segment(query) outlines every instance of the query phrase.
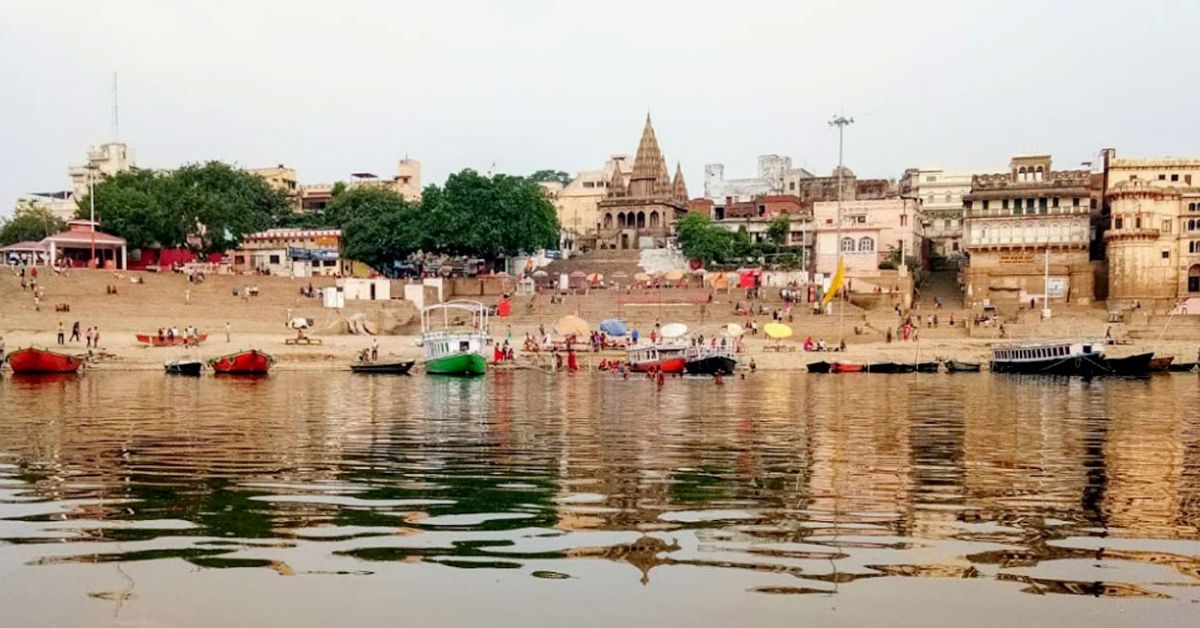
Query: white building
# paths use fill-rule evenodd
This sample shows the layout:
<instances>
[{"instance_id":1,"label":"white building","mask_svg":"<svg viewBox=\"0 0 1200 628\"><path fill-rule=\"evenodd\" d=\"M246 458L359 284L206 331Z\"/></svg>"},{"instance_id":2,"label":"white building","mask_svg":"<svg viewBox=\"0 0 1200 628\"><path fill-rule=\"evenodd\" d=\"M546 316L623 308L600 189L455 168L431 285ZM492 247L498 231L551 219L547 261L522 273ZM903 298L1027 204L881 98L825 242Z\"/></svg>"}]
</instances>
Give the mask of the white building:
<instances>
[{"instance_id":1,"label":"white building","mask_svg":"<svg viewBox=\"0 0 1200 628\"><path fill-rule=\"evenodd\" d=\"M816 202L813 207L814 226L816 233L816 273L831 274L836 270L839 252L845 261L848 275L864 277L878 275L879 264L898 252L905 258L921 256L921 215L917 201L905 198L847 201L842 203L842 220L840 228L837 220L838 202Z\"/></svg>"},{"instance_id":2,"label":"white building","mask_svg":"<svg viewBox=\"0 0 1200 628\"><path fill-rule=\"evenodd\" d=\"M127 171L135 167L132 150L124 143L111 142L88 148L86 164L68 167L68 175L71 181L71 190L27 194L18 198L15 204L14 214L32 208L44 209L64 221L69 221L75 218L78 207L77 202L87 197L90 184L98 184L103 178Z\"/></svg>"},{"instance_id":3,"label":"white building","mask_svg":"<svg viewBox=\"0 0 1200 628\"><path fill-rule=\"evenodd\" d=\"M763 155L758 157L758 175L752 178L732 179L724 179L724 164L709 164L705 166L704 196L718 203L722 203L728 198L738 201L747 201L759 196L790 193L795 195L794 182L792 192L785 191L786 181L801 178L811 178L813 175L803 168L793 168L791 158L778 155Z\"/></svg>"},{"instance_id":4,"label":"white building","mask_svg":"<svg viewBox=\"0 0 1200 628\"><path fill-rule=\"evenodd\" d=\"M906 169L900 184L900 193L905 196L918 199L925 218L924 237L930 241L931 251L943 257L954 258L962 255L963 221L964 199L970 194L973 176L987 172L951 171L933 165Z\"/></svg>"}]
</instances>

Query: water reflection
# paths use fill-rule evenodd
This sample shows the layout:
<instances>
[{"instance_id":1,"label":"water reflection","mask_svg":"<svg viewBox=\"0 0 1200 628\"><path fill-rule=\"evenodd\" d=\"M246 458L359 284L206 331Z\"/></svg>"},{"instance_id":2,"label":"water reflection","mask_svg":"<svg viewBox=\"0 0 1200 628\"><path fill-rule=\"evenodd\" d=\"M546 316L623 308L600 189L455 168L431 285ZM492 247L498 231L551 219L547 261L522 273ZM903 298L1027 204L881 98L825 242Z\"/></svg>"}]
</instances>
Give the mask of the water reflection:
<instances>
[{"instance_id":1,"label":"water reflection","mask_svg":"<svg viewBox=\"0 0 1200 628\"><path fill-rule=\"evenodd\" d=\"M20 573L57 566L175 560L203 570L269 570L279 575L368 576L382 568L413 563L531 575L540 580L580 580L590 560L620 565L644 587L669 569L721 576L718 595L832 595L861 580L941 582L951 579L998 583L1011 592L1200 601L1200 385L1187 374L1132 380L1091 381L978 375L841 377L764 374L718 387L705 380L672 380L660 388L647 381L500 371L485 378L363 378L326 374L282 374L258 379L166 378L153 374L94 373L78 378L0 382L0 571L6 556L20 556Z\"/></svg>"}]
</instances>

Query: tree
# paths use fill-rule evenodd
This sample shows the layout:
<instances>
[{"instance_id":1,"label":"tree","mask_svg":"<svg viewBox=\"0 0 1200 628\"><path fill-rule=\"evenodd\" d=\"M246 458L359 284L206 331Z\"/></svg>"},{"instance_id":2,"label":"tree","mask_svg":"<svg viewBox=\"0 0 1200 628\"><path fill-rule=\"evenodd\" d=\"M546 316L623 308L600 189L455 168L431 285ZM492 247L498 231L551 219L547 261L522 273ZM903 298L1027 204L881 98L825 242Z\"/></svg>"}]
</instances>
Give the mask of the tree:
<instances>
[{"instance_id":1,"label":"tree","mask_svg":"<svg viewBox=\"0 0 1200 628\"><path fill-rule=\"evenodd\" d=\"M784 215L780 215L772 221L769 225L766 233L768 240L774 244L777 251L785 245L790 231L790 221L788 216Z\"/></svg>"},{"instance_id":2,"label":"tree","mask_svg":"<svg viewBox=\"0 0 1200 628\"><path fill-rule=\"evenodd\" d=\"M557 171L549 169L543 169L535 172L527 178L532 181L538 183L545 182L558 182L565 186L570 183L572 179L568 173L562 170Z\"/></svg>"},{"instance_id":3,"label":"tree","mask_svg":"<svg viewBox=\"0 0 1200 628\"><path fill-rule=\"evenodd\" d=\"M66 224L43 207L30 206L19 209L11 219L0 222L0 246L5 246L19 242L28 241L39 241L49 236L65 230Z\"/></svg>"},{"instance_id":4,"label":"tree","mask_svg":"<svg viewBox=\"0 0 1200 628\"><path fill-rule=\"evenodd\" d=\"M147 170L131 170L106 178L94 187L96 216L105 231L123 237L130 248L136 249L158 244L165 247L184 247L191 229L175 208L170 175ZM79 203L78 217L86 219L89 215L89 198L85 196Z\"/></svg>"},{"instance_id":5,"label":"tree","mask_svg":"<svg viewBox=\"0 0 1200 628\"><path fill-rule=\"evenodd\" d=\"M399 193L382 188L358 187L349 189L332 199L326 210L327 214L340 217L343 232L344 252L346 257L363 262L379 270L386 270L396 261L405 259L421 248L424 221L420 207L407 201Z\"/></svg>"},{"instance_id":6,"label":"tree","mask_svg":"<svg viewBox=\"0 0 1200 628\"><path fill-rule=\"evenodd\" d=\"M490 260L557 246L560 229L554 205L545 197L540 186L530 179L505 175L486 177L467 169L449 176L444 187L428 186L422 197L423 249L452 254L475 256Z\"/></svg>"},{"instance_id":7,"label":"tree","mask_svg":"<svg viewBox=\"0 0 1200 628\"><path fill-rule=\"evenodd\" d=\"M676 224L677 241L683 253L686 257L699 259L711 263L722 263L734 257L734 234L712 223L707 216L696 213L689 213Z\"/></svg>"}]
</instances>

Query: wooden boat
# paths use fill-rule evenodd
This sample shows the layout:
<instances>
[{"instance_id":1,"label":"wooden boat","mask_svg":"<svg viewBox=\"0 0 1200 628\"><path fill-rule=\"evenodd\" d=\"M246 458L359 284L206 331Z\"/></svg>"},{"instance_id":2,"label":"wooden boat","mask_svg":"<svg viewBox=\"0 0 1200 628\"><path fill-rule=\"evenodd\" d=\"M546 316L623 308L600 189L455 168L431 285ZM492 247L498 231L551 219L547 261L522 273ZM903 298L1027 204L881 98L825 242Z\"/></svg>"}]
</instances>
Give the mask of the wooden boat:
<instances>
[{"instance_id":1,"label":"wooden boat","mask_svg":"<svg viewBox=\"0 0 1200 628\"><path fill-rule=\"evenodd\" d=\"M931 362L918 362L915 366L916 372L921 373L938 373L940 369L940 363L935 361Z\"/></svg>"},{"instance_id":2,"label":"wooden boat","mask_svg":"<svg viewBox=\"0 0 1200 628\"><path fill-rule=\"evenodd\" d=\"M168 362L164 365L166 373L170 374L196 376L200 376L203 366L203 362L198 359L182 359Z\"/></svg>"},{"instance_id":3,"label":"wooden boat","mask_svg":"<svg viewBox=\"0 0 1200 628\"><path fill-rule=\"evenodd\" d=\"M808 372L813 373L829 373L831 368L831 363L824 361L818 361L816 362L808 363L806 367Z\"/></svg>"},{"instance_id":4,"label":"wooden boat","mask_svg":"<svg viewBox=\"0 0 1200 628\"><path fill-rule=\"evenodd\" d=\"M1120 358L1108 358L1107 362L1112 375L1135 376L1145 376L1149 374L1153 353L1144 353Z\"/></svg>"},{"instance_id":5,"label":"wooden boat","mask_svg":"<svg viewBox=\"0 0 1200 628\"><path fill-rule=\"evenodd\" d=\"M30 347L14 351L7 356L6 361L15 374L72 374L78 372L83 363L81 358L61 353Z\"/></svg>"},{"instance_id":6,"label":"wooden boat","mask_svg":"<svg viewBox=\"0 0 1200 628\"><path fill-rule=\"evenodd\" d=\"M864 365L860 364L847 363L843 362L834 362L830 367L830 373L858 373L864 371Z\"/></svg>"},{"instance_id":7,"label":"wooden boat","mask_svg":"<svg viewBox=\"0 0 1200 628\"><path fill-rule=\"evenodd\" d=\"M484 353L488 340L488 308L481 303L473 301L452 301L428 306L421 311L423 358L426 373L435 374L473 376L485 374L487 361ZM464 312L470 315L469 323L462 329L452 328L450 317L451 312ZM440 327L434 327L440 321Z\"/></svg>"},{"instance_id":8,"label":"wooden boat","mask_svg":"<svg viewBox=\"0 0 1200 628\"><path fill-rule=\"evenodd\" d=\"M160 347L181 346L185 344L185 340L183 336L178 336L168 339L166 336L161 339L155 334L136 334L137 342L154 347ZM207 340L208 334L198 334L196 338L195 344L203 343Z\"/></svg>"},{"instance_id":9,"label":"wooden boat","mask_svg":"<svg viewBox=\"0 0 1200 628\"><path fill-rule=\"evenodd\" d=\"M1155 357L1150 360L1150 372L1163 372L1168 371L1174 360L1174 356L1166 356L1162 357Z\"/></svg>"},{"instance_id":10,"label":"wooden boat","mask_svg":"<svg viewBox=\"0 0 1200 628\"><path fill-rule=\"evenodd\" d=\"M1104 344L1097 342L1063 342L1059 343L1035 343L1008 345L995 348L990 364L991 371L998 373L1012 373L1073 376L1077 375L1086 377L1111 374L1112 369L1104 354Z\"/></svg>"},{"instance_id":11,"label":"wooden boat","mask_svg":"<svg viewBox=\"0 0 1200 628\"><path fill-rule=\"evenodd\" d=\"M945 363L946 369L948 373L965 372L981 372L981 365L978 363L966 362L954 360L947 360Z\"/></svg>"},{"instance_id":12,"label":"wooden boat","mask_svg":"<svg viewBox=\"0 0 1200 628\"><path fill-rule=\"evenodd\" d=\"M1173 372L1190 372L1198 369L1198 363L1194 362L1173 362L1168 367L1168 371Z\"/></svg>"},{"instance_id":13,"label":"wooden boat","mask_svg":"<svg viewBox=\"0 0 1200 628\"><path fill-rule=\"evenodd\" d=\"M263 352L256 350L247 350L210 359L207 364L217 374L266 375L274 361L273 357Z\"/></svg>"},{"instance_id":14,"label":"wooden boat","mask_svg":"<svg viewBox=\"0 0 1200 628\"><path fill-rule=\"evenodd\" d=\"M737 365L737 360L732 353L727 350L697 347L689 347L684 354L686 372L691 375L714 375L718 374L729 375L733 373Z\"/></svg>"},{"instance_id":15,"label":"wooden boat","mask_svg":"<svg viewBox=\"0 0 1200 628\"><path fill-rule=\"evenodd\" d=\"M879 374L898 374L911 373L916 370L914 365L908 364L901 364L889 362L882 362L878 363L867 364L863 369L865 372Z\"/></svg>"},{"instance_id":16,"label":"wooden boat","mask_svg":"<svg viewBox=\"0 0 1200 628\"><path fill-rule=\"evenodd\" d=\"M686 347L667 344L658 344L654 345L645 345L627 349L627 362L632 372L648 372L681 373L686 370L686 361L684 354Z\"/></svg>"},{"instance_id":17,"label":"wooden boat","mask_svg":"<svg viewBox=\"0 0 1200 628\"><path fill-rule=\"evenodd\" d=\"M407 375L416 362L412 361L403 361L401 362L361 362L355 363L350 366L351 370L356 373L375 374L390 374Z\"/></svg>"}]
</instances>

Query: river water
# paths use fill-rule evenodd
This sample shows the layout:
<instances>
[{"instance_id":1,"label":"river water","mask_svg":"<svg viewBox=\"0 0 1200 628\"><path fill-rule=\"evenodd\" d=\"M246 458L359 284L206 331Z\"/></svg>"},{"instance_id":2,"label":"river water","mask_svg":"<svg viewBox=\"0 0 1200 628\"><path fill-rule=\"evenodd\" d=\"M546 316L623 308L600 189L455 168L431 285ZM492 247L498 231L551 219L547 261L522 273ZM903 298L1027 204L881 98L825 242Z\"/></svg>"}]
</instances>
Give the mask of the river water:
<instances>
[{"instance_id":1,"label":"river water","mask_svg":"<svg viewBox=\"0 0 1200 628\"><path fill-rule=\"evenodd\" d=\"M72 379L0 381L0 626L501 625L548 626L1045 625L1197 625L1200 621L1200 377L1186 373L1141 380L1081 380L976 374L883 376L762 373L716 385L711 380L624 380L586 375L554 377L535 372L497 372L475 380L284 372L263 379L173 378L154 373L94 373Z\"/></svg>"}]
</instances>

